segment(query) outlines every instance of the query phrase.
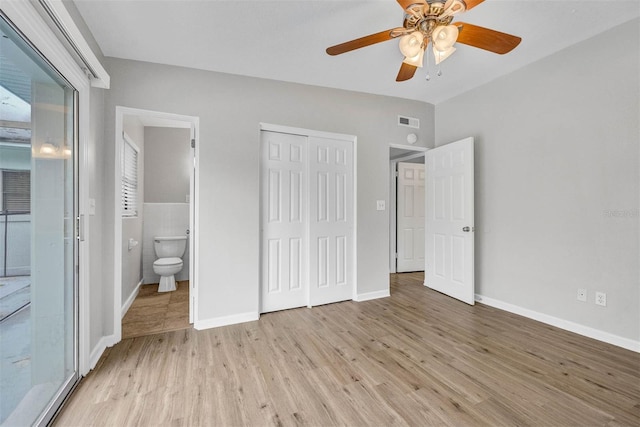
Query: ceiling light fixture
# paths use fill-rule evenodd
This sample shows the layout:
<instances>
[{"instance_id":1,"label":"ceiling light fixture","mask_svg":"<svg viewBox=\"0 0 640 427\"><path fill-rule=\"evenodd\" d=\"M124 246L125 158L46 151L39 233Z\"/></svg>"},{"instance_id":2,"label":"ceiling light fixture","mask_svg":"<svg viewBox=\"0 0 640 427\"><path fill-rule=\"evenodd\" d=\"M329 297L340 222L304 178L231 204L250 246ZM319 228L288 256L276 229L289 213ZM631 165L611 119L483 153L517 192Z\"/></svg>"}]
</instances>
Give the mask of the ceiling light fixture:
<instances>
[{"instance_id":1,"label":"ceiling light fixture","mask_svg":"<svg viewBox=\"0 0 640 427\"><path fill-rule=\"evenodd\" d=\"M427 24L420 25L420 28L427 28L427 30L415 31L400 38L399 45L400 50L405 57L403 63L416 67L423 67L423 61L424 53L430 41L432 43L435 60L435 64L438 65L456 51L454 45L457 40L459 33L458 28L454 25L439 25L431 22ZM441 75L440 69L437 74Z\"/></svg>"}]
</instances>

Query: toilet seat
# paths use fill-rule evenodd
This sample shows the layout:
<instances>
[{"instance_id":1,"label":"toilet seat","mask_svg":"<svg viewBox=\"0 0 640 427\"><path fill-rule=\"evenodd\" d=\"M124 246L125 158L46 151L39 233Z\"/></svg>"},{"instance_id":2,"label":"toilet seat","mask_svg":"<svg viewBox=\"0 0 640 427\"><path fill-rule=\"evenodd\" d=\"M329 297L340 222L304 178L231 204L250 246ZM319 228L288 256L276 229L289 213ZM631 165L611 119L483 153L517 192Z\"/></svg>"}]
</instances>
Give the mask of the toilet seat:
<instances>
[{"instance_id":1,"label":"toilet seat","mask_svg":"<svg viewBox=\"0 0 640 427\"><path fill-rule=\"evenodd\" d=\"M156 260L153 264L154 266L159 267L166 267L175 266L179 265L183 263L183 259L176 257L170 257L166 258L160 258Z\"/></svg>"}]
</instances>

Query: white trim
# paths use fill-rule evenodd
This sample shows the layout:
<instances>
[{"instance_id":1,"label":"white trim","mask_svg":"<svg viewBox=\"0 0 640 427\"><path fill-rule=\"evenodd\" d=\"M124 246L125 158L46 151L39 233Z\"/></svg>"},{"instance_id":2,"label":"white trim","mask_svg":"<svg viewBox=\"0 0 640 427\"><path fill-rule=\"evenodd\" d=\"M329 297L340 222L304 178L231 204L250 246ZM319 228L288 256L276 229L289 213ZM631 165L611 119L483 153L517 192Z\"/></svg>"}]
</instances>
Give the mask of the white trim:
<instances>
[{"instance_id":1,"label":"white trim","mask_svg":"<svg viewBox=\"0 0 640 427\"><path fill-rule=\"evenodd\" d=\"M260 131L267 131L306 136L348 141L353 143L356 138L354 135L335 133L301 128L278 125L260 122Z\"/></svg>"},{"instance_id":2,"label":"white trim","mask_svg":"<svg viewBox=\"0 0 640 427\"><path fill-rule=\"evenodd\" d=\"M120 342L122 335L121 317L122 313L122 280L121 276L122 266L122 232L121 199L121 171L120 165L122 140L124 135L123 122L124 115L130 115L142 117L150 117L157 120L166 120L172 123L179 122L187 123L195 135L196 143L194 167L189 181L193 180L196 194L191 194L190 207L190 220L189 225L190 233L189 244L190 255L189 276L192 294L190 298L190 318L195 322L198 317L198 270L195 265L198 259L199 250L196 230L199 230L199 218L197 214L199 207L198 195L199 191L198 156L199 150L199 117L119 106L116 106L115 127L115 141L114 200L115 208L113 213L114 217L114 278L113 283L114 289L113 312L114 325L113 326L115 342Z\"/></svg>"},{"instance_id":3,"label":"white trim","mask_svg":"<svg viewBox=\"0 0 640 427\"><path fill-rule=\"evenodd\" d=\"M122 306L121 313L121 319L124 318L124 317L139 293L141 285L143 284L143 278L136 286Z\"/></svg>"},{"instance_id":4,"label":"white trim","mask_svg":"<svg viewBox=\"0 0 640 427\"><path fill-rule=\"evenodd\" d=\"M393 143L389 143L389 147L392 148L408 150L408 151L425 152L429 150L430 148L420 146L406 145Z\"/></svg>"},{"instance_id":5,"label":"white trim","mask_svg":"<svg viewBox=\"0 0 640 427\"><path fill-rule=\"evenodd\" d=\"M193 148L193 166L190 171L190 201L189 205L190 225L188 244L189 244L189 257L190 255L189 270L190 285L189 294L189 323L193 324L198 316L198 287L196 286L199 282L198 269L195 268L197 256L199 249L198 243L199 239L196 233L193 232L193 225L199 230L199 197L196 196L199 194L198 164L199 154L199 118L195 117L191 123L190 128L190 134L191 140L195 141L195 148Z\"/></svg>"},{"instance_id":6,"label":"white trim","mask_svg":"<svg viewBox=\"0 0 640 427\"><path fill-rule=\"evenodd\" d=\"M396 257L397 249L397 175L397 162L393 160L390 160L389 165L389 200L388 204L389 230L389 269L391 275L397 272L397 261Z\"/></svg>"},{"instance_id":7,"label":"white trim","mask_svg":"<svg viewBox=\"0 0 640 427\"><path fill-rule=\"evenodd\" d=\"M390 293L389 289L385 289L387 290L382 290L370 292L359 294L354 298L354 301L361 302L377 299L383 298L390 297Z\"/></svg>"},{"instance_id":8,"label":"white trim","mask_svg":"<svg viewBox=\"0 0 640 427\"><path fill-rule=\"evenodd\" d=\"M475 301L496 308L550 325L565 330L590 338L640 353L640 341L636 341L583 325L542 313L499 300L487 297L479 294L475 294Z\"/></svg>"},{"instance_id":9,"label":"white trim","mask_svg":"<svg viewBox=\"0 0 640 427\"><path fill-rule=\"evenodd\" d=\"M196 320L194 323L194 328L197 330L203 330L218 327L231 325L243 323L253 321L259 320L260 316L258 312L248 312L226 316L211 318L203 320Z\"/></svg>"},{"instance_id":10,"label":"white trim","mask_svg":"<svg viewBox=\"0 0 640 427\"><path fill-rule=\"evenodd\" d=\"M91 352L89 362L90 360L89 369L93 370L97 364L100 358L106 349L114 345L118 342L112 334L108 336L103 336L99 341Z\"/></svg>"},{"instance_id":11,"label":"white trim","mask_svg":"<svg viewBox=\"0 0 640 427\"><path fill-rule=\"evenodd\" d=\"M353 182L353 196L354 200L353 205L353 258L354 264L352 276L354 285L353 288L353 299L357 298L358 282L358 245L357 246L358 238L358 184L357 173L358 171L357 166L358 162L357 153L357 136L353 136L353 154L352 152L353 162L352 176Z\"/></svg>"},{"instance_id":12,"label":"white trim","mask_svg":"<svg viewBox=\"0 0 640 427\"><path fill-rule=\"evenodd\" d=\"M61 0L41 0L48 8L53 15L52 17L60 29L75 47L85 64L84 65L92 69L95 78L91 80L91 86L106 89L110 89L110 77L81 33Z\"/></svg>"},{"instance_id":13,"label":"white trim","mask_svg":"<svg viewBox=\"0 0 640 427\"><path fill-rule=\"evenodd\" d=\"M114 205L114 252L113 285L113 319L114 323L113 328L113 336L116 343L121 340L122 332L121 317L122 285L122 209L121 201L122 199L121 182L122 177L121 162L121 156L123 144L124 130L123 120L125 115L120 109L120 107L116 106L116 115L115 120L116 132L115 136L114 181L115 194Z\"/></svg>"},{"instance_id":14,"label":"white trim","mask_svg":"<svg viewBox=\"0 0 640 427\"><path fill-rule=\"evenodd\" d=\"M78 92L79 133L78 138L78 171L79 177L78 200L78 215L84 215L84 241L79 242L79 248L80 270L78 276L79 283L78 290L78 367L80 377L87 374L90 368L90 339L91 321L90 310L91 302L89 293L90 289L89 252L91 235L87 232L90 228L89 201L89 165L90 105L90 82L72 57L48 26L30 2L22 1L2 1L1 6L3 12L11 21L29 40L57 69L74 87Z\"/></svg>"}]
</instances>

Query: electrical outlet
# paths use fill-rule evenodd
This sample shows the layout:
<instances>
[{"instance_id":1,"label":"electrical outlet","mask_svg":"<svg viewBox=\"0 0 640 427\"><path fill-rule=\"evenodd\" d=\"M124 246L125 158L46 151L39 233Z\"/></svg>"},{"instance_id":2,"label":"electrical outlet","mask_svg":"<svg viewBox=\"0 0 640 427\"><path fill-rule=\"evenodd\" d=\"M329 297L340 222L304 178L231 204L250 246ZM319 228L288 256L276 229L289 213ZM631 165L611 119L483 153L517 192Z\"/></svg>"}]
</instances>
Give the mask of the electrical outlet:
<instances>
[{"instance_id":1,"label":"electrical outlet","mask_svg":"<svg viewBox=\"0 0 640 427\"><path fill-rule=\"evenodd\" d=\"M587 289L580 288L577 292L577 300L584 302L588 301L587 300Z\"/></svg>"},{"instance_id":2,"label":"electrical outlet","mask_svg":"<svg viewBox=\"0 0 640 427\"><path fill-rule=\"evenodd\" d=\"M597 305L606 306L606 293L602 292L596 292L595 295L595 304Z\"/></svg>"}]
</instances>

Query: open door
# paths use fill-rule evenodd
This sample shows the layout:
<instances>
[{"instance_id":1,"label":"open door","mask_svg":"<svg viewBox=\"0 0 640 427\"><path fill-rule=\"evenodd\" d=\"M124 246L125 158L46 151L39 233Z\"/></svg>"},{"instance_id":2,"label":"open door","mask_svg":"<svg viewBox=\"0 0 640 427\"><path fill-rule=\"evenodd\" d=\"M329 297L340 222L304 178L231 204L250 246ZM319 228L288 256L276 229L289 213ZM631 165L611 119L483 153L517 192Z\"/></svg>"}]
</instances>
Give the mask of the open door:
<instances>
[{"instance_id":1,"label":"open door","mask_svg":"<svg viewBox=\"0 0 640 427\"><path fill-rule=\"evenodd\" d=\"M425 286L472 305L475 299L474 282L474 162L473 137L465 139L432 149L426 153L426 231L425 235L426 245Z\"/></svg>"}]
</instances>

